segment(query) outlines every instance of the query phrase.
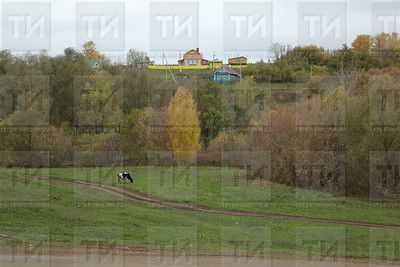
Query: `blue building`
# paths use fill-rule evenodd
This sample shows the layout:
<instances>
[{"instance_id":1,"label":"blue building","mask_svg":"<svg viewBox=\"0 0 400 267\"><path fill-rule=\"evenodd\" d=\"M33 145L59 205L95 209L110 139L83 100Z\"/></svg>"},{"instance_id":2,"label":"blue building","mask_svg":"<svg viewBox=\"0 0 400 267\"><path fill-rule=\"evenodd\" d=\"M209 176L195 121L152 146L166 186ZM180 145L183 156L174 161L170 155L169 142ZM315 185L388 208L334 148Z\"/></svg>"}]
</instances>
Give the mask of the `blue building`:
<instances>
[{"instance_id":1,"label":"blue building","mask_svg":"<svg viewBox=\"0 0 400 267\"><path fill-rule=\"evenodd\" d=\"M99 69L100 67L100 65L98 61L94 60L84 60L84 64L88 67L94 69Z\"/></svg>"},{"instance_id":2,"label":"blue building","mask_svg":"<svg viewBox=\"0 0 400 267\"><path fill-rule=\"evenodd\" d=\"M230 68L226 67L223 67L219 69L210 77L210 80L217 82L227 84L225 83L230 83L238 81L241 77L236 71Z\"/></svg>"}]
</instances>

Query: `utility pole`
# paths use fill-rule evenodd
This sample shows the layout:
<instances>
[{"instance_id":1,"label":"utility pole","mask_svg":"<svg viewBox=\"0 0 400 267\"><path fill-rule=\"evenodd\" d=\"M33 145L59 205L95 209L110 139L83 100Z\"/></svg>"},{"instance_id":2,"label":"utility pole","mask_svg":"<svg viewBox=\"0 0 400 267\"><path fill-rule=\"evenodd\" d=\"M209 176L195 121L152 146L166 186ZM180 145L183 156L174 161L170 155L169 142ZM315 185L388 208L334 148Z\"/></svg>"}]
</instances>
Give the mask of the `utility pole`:
<instances>
[{"instance_id":1,"label":"utility pole","mask_svg":"<svg viewBox=\"0 0 400 267\"><path fill-rule=\"evenodd\" d=\"M168 81L168 69L166 57L163 51L162 55L163 59L163 65L165 68L165 83L169 82Z\"/></svg>"},{"instance_id":2,"label":"utility pole","mask_svg":"<svg viewBox=\"0 0 400 267\"><path fill-rule=\"evenodd\" d=\"M177 85L178 83L178 82L173 73L166 57L164 53L163 54L163 63L165 59L166 66L165 64L166 80L166 84L168 80L168 70L170 73L172 78Z\"/></svg>"},{"instance_id":3,"label":"utility pole","mask_svg":"<svg viewBox=\"0 0 400 267\"><path fill-rule=\"evenodd\" d=\"M215 70L215 50L213 56L213 61L212 66L213 64L213 70Z\"/></svg>"},{"instance_id":4,"label":"utility pole","mask_svg":"<svg viewBox=\"0 0 400 267\"><path fill-rule=\"evenodd\" d=\"M182 53L182 51L180 51L179 54L179 60L183 60ZM180 72L182 72L182 66L180 66ZM178 61L178 65L181 65L180 62L181 61Z\"/></svg>"},{"instance_id":5,"label":"utility pole","mask_svg":"<svg viewBox=\"0 0 400 267\"><path fill-rule=\"evenodd\" d=\"M240 75L240 84L242 81L242 71L241 58L240 59L239 54L237 54L237 57L239 61Z\"/></svg>"}]
</instances>

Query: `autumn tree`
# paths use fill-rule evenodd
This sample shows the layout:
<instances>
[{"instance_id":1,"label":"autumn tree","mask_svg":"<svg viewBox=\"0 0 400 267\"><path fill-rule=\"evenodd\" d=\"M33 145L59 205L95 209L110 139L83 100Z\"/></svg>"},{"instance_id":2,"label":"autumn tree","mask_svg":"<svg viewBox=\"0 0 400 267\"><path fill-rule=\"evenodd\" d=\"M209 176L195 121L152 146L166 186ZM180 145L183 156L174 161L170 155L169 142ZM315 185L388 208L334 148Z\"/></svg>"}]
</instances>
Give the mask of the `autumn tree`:
<instances>
[{"instance_id":1,"label":"autumn tree","mask_svg":"<svg viewBox=\"0 0 400 267\"><path fill-rule=\"evenodd\" d=\"M157 151L168 151L171 149L168 147L169 139L165 130L160 128L156 131L153 129L161 124L160 120L165 119L165 111L160 111L149 108L144 109L134 109L124 118L122 135L123 139L123 150L129 158L139 164L144 164L150 152Z\"/></svg>"},{"instance_id":2,"label":"autumn tree","mask_svg":"<svg viewBox=\"0 0 400 267\"><path fill-rule=\"evenodd\" d=\"M198 152L200 149L200 124L197 111L197 108L193 98L189 90L181 87L180 86L171 101L167 110L167 113L169 121L169 134L171 149L176 162L181 165L188 165L192 163L196 157Z\"/></svg>"},{"instance_id":3,"label":"autumn tree","mask_svg":"<svg viewBox=\"0 0 400 267\"><path fill-rule=\"evenodd\" d=\"M376 50L386 50L388 47L388 40L389 34L383 33L378 35L377 35L373 37L372 41L373 49Z\"/></svg>"},{"instance_id":4,"label":"autumn tree","mask_svg":"<svg viewBox=\"0 0 400 267\"><path fill-rule=\"evenodd\" d=\"M64 55L65 59L66 59L71 62L77 62L83 59L83 54L73 48L69 47L64 50Z\"/></svg>"},{"instance_id":5,"label":"autumn tree","mask_svg":"<svg viewBox=\"0 0 400 267\"><path fill-rule=\"evenodd\" d=\"M384 33L374 36L374 37L372 41L373 51L376 56L378 56L384 60L385 60L386 64L388 65L394 62L398 62L398 58L400 57L400 39L397 33L387 34L389 33Z\"/></svg>"},{"instance_id":6,"label":"autumn tree","mask_svg":"<svg viewBox=\"0 0 400 267\"><path fill-rule=\"evenodd\" d=\"M50 161L52 166L61 166L73 158L73 152L72 137L66 134L62 128L57 128L50 126L52 127L45 128L38 130L32 132L31 143L34 151L47 151L49 156Z\"/></svg>"},{"instance_id":7,"label":"autumn tree","mask_svg":"<svg viewBox=\"0 0 400 267\"><path fill-rule=\"evenodd\" d=\"M0 131L0 150L3 151L8 151L12 150L12 141L15 134L13 135L11 128L12 126L10 121L4 120L0 120L0 126L2 129L2 131Z\"/></svg>"},{"instance_id":8,"label":"autumn tree","mask_svg":"<svg viewBox=\"0 0 400 267\"><path fill-rule=\"evenodd\" d=\"M83 77L77 82L75 91L76 95L76 105L77 113L76 122L80 126L84 126L97 127L101 130L108 126L112 126L113 127L118 126L122 119L123 114L121 109L122 105L122 100L119 94L114 89L115 82L112 76L108 73L104 71L98 71L88 77Z\"/></svg>"},{"instance_id":9,"label":"autumn tree","mask_svg":"<svg viewBox=\"0 0 400 267\"><path fill-rule=\"evenodd\" d=\"M376 35L373 39L373 45L374 49L379 50L396 50L400 49L400 39L398 34L396 33L389 34L385 33L381 33L383 34Z\"/></svg>"},{"instance_id":10,"label":"autumn tree","mask_svg":"<svg viewBox=\"0 0 400 267\"><path fill-rule=\"evenodd\" d=\"M390 34L388 38L388 49L394 51L392 50L399 51L400 49L400 41L399 34L395 32L391 34Z\"/></svg>"},{"instance_id":11,"label":"autumn tree","mask_svg":"<svg viewBox=\"0 0 400 267\"><path fill-rule=\"evenodd\" d=\"M11 112L7 118L15 125L20 126L43 126L49 124L49 113L51 100L48 93L49 91L49 81L47 77L41 76L21 76L17 78L13 76L2 78L1 90L5 95L9 94L6 100L8 100L1 107L0 109L2 116L4 113Z\"/></svg>"},{"instance_id":12,"label":"autumn tree","mask_svg":"<svg viewBox=\"0 0 400 267\"><path fill-rule=\"evenodd\" d=\"M94 42L93 41L89 41L85 43L84 43L82 47L83 47L83 53L86 60L95 60L100 61L104 59L105 57L98 51L96 46Z\"/></svg>"},{"instance_id":13,"label":"autumn tree","mask_svg":"<svg viewBox=\"0 0 400 267\"><path fill-rule=\"evenodd\" d=\"M360 35L353 41L352 45L353 49L354 50L358 52L369 52L371 48L371 36L367 35Z\"/></svg>"}]
</instances>

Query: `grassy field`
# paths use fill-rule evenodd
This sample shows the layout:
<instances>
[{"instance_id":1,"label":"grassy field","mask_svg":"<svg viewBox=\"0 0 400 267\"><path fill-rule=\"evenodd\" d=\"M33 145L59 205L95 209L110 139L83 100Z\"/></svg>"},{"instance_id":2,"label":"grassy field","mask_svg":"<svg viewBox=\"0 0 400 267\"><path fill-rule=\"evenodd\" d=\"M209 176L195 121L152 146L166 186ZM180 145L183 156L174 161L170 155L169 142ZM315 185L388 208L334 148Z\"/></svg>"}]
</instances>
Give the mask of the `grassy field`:
<instances>
[{"instance_id":1,"label":"grassy field","mask_svg":"<svg viewBox=\"0 0 400 267\"><path fill-rule=\"evenodd\" d=\"M400 237L400 231L390 230L371 230L366 228L317 224L300 222L282 221L216 215L167 209L121 198L112 194L72 185L60 184L49 184L44 181L34 181L21 178L11 178L9 171L0 171L0 185L1 207L0 234L9 238L0 238L0 244L5 245L15 241L44 242L51 241L53 245L59 244L68 245L83 243L96 244L100 242L136 247L158 248L162 246L167 249L177 245L187 249L199 250L204 252L245 253L263 252L277 254L304 255L329 256L352 257L378 257L379 255L369 254L372 239L380 241ZM216 169L202 168L198 177L199 184L197 194L192 191L196 186L191 189L177 184L176 188L166 187L155 188L151 193L158 193L164 197L175 198L190 198L197 195L197 201L218 205L215 193L218 182L209 184L215 178ZM163 169L136 169L129 169L139 176L135 187L144 190L149 182L153 188L157 179L157 173ZM325 248L309 251L306 245L317 240L329 245ZM70 177L71 170L50 170L51 175ZM77 170L76 178L84 179L89 169ZM304 196L317 198L319 194L311 192L304 192ZM276 186L282 193L285 188ZM259 188L255 196L260 196ZM246 195L242 193L236 200ZM151 179L146 178L149 171ZM276 196L280 192L273 192ZM225 170L230 173L234 170Z\"/></svg>"},{"instance_id":2,"label":"grassy field","mask_svg":"<svg viewBox=\"0 0 400 267\"><path fill-rule=\"evenodd\" d=\"M171 200L208 206L231 211L250 211L262 213L273 213L305 216L319 218L347 220L376 223L393 224L400 224L400 211L398 203L379 203L349 198L335 197L328 193L291 187L264 181L249 181L245 179L245 174L242 170L236 169L204 167L181 168L171 167L132 167L124 169L134 174L135 178L134 184L118 184L116 180L116 174L123 169L119 168L74 168L26 170L22 171L70 179L88 180L96 183L112 185L132 189ZM11 172L22 172L16 169Z\"/></svg>"}]
</instances>

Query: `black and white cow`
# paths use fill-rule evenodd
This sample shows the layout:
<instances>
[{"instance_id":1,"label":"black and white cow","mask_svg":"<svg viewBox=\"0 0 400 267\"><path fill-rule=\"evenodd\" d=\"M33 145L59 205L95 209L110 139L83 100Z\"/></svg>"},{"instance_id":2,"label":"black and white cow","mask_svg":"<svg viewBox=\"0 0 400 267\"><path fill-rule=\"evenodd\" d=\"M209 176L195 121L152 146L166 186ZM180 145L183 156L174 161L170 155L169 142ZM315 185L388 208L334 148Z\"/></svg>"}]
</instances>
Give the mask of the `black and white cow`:
<instances>
[{"instance_id":1,"label":"black and white cow","mask_svg":"<svg viewBox=\"0 0 400 267\"><path fill-rule=\"evenodd\" d=\"M119 173L118 176L118 182L120 183L126 181L130 181L130 183L133 183L133 179L129 173L127 172L122 172L124 173Z\"/></svg>"}]
</instances>

